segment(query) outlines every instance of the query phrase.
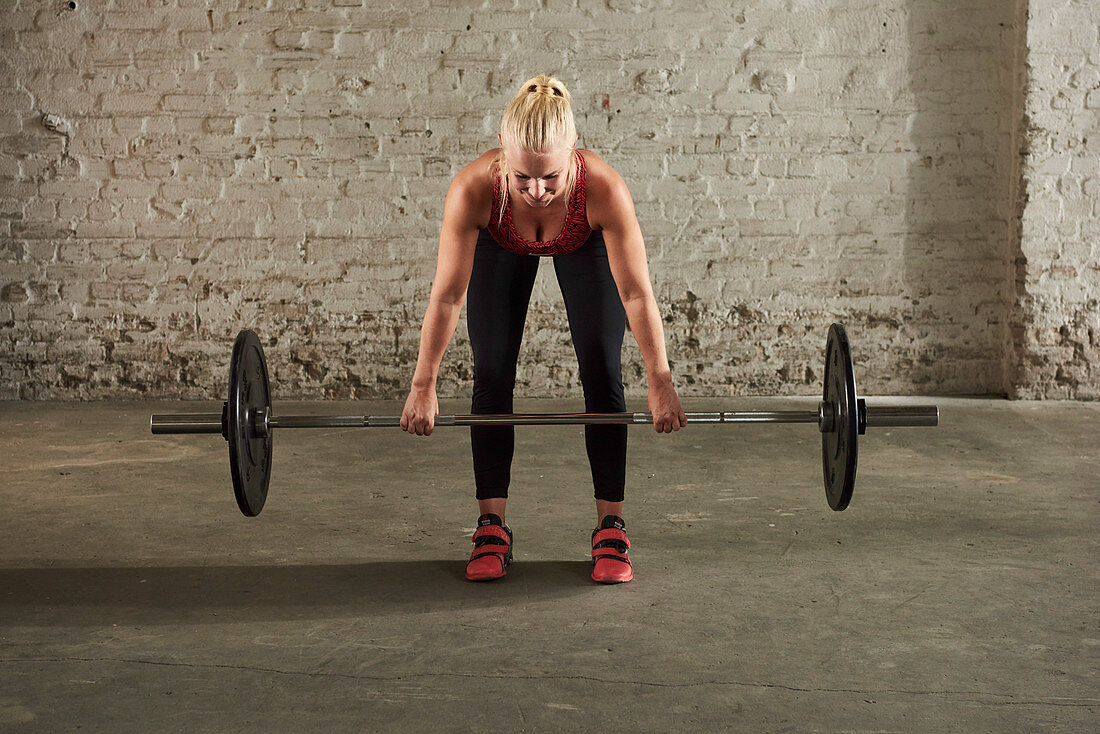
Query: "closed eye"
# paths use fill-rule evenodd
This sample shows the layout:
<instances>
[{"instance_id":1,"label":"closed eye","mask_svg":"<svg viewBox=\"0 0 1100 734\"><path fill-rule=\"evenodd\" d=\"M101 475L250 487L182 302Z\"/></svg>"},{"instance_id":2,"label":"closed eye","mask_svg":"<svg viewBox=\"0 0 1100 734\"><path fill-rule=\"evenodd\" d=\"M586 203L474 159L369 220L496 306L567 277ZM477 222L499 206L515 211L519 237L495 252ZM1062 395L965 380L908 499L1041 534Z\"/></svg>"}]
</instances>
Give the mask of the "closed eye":
<instances>
[{"instance_id":1,"label":"closed eye","mask_svg":"<svg viewBox=\"0 0 1100 734\"><path fill-rule=\"evenodd\" d=\"M549 180L557 178L559 175L559 173L554 173L542 177L543 180ZM527 180L532 177L519 173L515 173L516 178L522 180Z\"/></svg>"}]
</instances>

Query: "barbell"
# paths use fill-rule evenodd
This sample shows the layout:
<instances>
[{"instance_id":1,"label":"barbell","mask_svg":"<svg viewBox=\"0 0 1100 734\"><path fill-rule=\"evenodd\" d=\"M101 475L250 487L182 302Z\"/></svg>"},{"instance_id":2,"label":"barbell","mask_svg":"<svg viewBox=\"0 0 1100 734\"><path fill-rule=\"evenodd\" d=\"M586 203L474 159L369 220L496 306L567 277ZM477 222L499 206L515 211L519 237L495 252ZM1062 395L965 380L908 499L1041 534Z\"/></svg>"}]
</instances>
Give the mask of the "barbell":
<instances>
[{"instance_id":1,"label":"barbell","mask_svg":"<svg viewBox=\"0 0 1100 734\"><path fill-rule=\"evenodd\" d=\"M266 502L271 474L274 429L400 427L400 416L274 415L271 405L269 376L261 341L253 330L241 330L235 340L230 361L228 395L220 413L154 414L149 421L152 434L195 434L220 433L228 443L234 496L242 513L250 517L258 515ZM858 456L858 438L869 427L938 426L939 413L937 405L869 405L857 396L849 338L842 324L833 324L828 331L823 397L815 410L751 411L686 413L688 423L716 424L815 423L822 436L823 477L828 505L839 512L849 505L853 492ZM653 424L651 413L551 413L545 414L436 415L435 426L615 424Z\"/></svg>"}]
</instances>

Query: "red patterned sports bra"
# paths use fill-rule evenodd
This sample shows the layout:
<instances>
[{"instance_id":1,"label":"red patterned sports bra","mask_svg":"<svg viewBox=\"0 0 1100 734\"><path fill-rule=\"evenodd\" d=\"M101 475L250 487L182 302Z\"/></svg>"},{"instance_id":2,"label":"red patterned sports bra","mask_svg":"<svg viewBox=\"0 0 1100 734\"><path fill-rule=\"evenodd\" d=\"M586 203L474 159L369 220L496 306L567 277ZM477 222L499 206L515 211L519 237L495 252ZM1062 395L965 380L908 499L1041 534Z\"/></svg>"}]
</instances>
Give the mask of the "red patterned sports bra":
<instances>
[{"instance_id":1,"label":"red patterned sports bra","mask_svg":"<svg viewBox=\"0 0 1100 734\"><path fill-rule=\"evenodd\" d=\"M577 168L575 185L567 205L565 223L559 235L550 241L533 241L522 238L515 232L510 205L500 176L495 176L491 215L487 229L499 245L512 252L525 255L554 256L571 253L583 245L592 231L588 224L586 212L586 166L582 154L576 152ZM501 196L504 196L504 212L500 218Z\"/></svg>"}]
</instances>

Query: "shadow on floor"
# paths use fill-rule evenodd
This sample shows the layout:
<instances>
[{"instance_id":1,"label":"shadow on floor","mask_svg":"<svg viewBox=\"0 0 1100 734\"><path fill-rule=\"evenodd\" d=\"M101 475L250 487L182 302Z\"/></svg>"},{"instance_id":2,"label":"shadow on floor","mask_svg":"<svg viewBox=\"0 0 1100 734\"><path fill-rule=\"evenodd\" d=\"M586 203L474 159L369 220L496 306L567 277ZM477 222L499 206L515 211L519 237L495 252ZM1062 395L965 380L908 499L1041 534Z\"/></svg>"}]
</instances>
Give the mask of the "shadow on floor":
<instances>
[{"instance_id":1,"label":"shadow on floor","mask_svg":"<svg viewBox=\"0 0 1100 734\"><path fill-rule=\"evenodd\" d=\"M56 568L0 569L0 618L5 626L43 626L119 624L211 624L341 617L486 608L553 601L593 589L590 561L526 561L511 567L506 578L489 583L469 583L463 578L464 562L436 560L333 565L172 567Z\"/></svg>"}]
</instances>

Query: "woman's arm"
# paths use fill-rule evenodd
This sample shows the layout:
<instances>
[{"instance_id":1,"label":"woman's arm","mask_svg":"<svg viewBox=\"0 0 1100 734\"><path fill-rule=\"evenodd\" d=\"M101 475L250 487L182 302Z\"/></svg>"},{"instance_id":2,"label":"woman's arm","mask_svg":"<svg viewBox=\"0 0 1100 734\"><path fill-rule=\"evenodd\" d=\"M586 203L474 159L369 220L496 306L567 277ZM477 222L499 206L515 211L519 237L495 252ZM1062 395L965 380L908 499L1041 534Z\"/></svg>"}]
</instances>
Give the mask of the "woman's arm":
<instances>
[{"instance_id":1,"label":"woman's arm","mask_svg":"<svg viewBox=\"0 0 1100 734\"><path fill-rule=\"evenodd\" d=\"M417 435L430 435L434 429L434 419L439 411L435 390L439 366L446 348L454 333L469 284L478 234L480 209L488 210L489 204L484 198L477 179L479 166L475 163L460 172L452 182L446 198L435 277L422 326L419 352L410 392L401 419L401 428Z\"/></svg>"},{"instance_id":2,"label":"woman's arm","mask_svg":"<svg viewBox=\"0 0 1100 734\"><path fill-rule=\"evenodd\" d=\"M589 217L593 225L601 227L611 270L633 334L638 344L646 366L649 389L649 405L657 432L679 430L687 421L674 388L666 353L662 323L650 280L644 243L629 190L620 175L593 155L596 173L592 178L594 186L589 189Z\"/></svg>"}]
</instances>

